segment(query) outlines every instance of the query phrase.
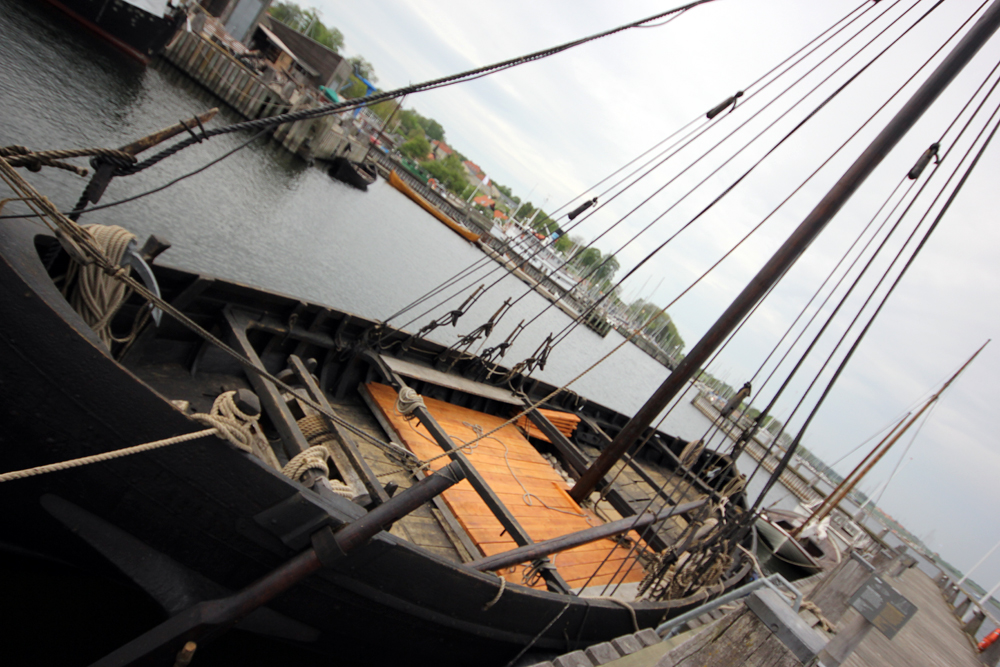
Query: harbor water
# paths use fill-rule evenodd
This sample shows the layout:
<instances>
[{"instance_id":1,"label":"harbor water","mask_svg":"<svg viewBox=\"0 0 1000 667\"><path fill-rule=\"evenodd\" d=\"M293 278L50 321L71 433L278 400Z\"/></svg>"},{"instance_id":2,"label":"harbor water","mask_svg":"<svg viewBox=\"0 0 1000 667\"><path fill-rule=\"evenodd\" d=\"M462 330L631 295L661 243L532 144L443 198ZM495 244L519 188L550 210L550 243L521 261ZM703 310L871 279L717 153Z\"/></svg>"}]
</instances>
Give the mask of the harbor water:
<instances>
[{"instance_id":1,"label":"harbor water","mask_svg":"<svg viewBox=\"0 0 1000 667\"><path fill-rule=\"evenodd\" d=\"M159 262L289 294L382 321L476 261L486 266L458 286L500 283L485 293L454 327L438 328L430 337L448 345L487 320L508 297L516 301L487 344L499 344L518 323L532 321L502 361L509 366L533 354L546 336L572 325L570 318L502 269L382 180L363 193L330 178L321 168L308 166L264 137L203 172L156 194L82 216L81 223L117 224L130 229L142 239L156 233L174 244ZM217 105L222 107L212 126L243 120L165 61L141 68L79 31L57 13L21 0L5 0L0 3L0 58L7 69L0 81L0 142L39 148L118 146ZM605 339L579 325L554 349L540 377L560 386L581 375L570 388L621 412L632 414L667 375L668 370L633 345L624 345L605 362L586 370L625 340L613 330ZM113 180L100 204L132 197L189 173L253 138L251 134L223 135L188 149L135 176ZM48 170L27 177L62 210L72 209L87 181L64 171ZM709 422L691 406L687 397L670 415L663 429L685 438L701 438ZM390 321L413 331L465 300L467 291L422 316L440 297Z\"/></svg>"}]
</instances>

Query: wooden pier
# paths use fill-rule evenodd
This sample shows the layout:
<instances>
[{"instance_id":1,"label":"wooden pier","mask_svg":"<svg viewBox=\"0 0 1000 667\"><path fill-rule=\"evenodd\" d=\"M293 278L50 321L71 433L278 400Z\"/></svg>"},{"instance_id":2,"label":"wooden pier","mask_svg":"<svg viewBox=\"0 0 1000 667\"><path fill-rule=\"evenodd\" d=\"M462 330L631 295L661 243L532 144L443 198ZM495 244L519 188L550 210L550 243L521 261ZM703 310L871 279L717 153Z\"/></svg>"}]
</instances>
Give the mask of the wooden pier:
<instances>
[{"instance_id":1,"label":"wooden pier","mask_svg":"<svg viewBox=\"0 0 1000 667\"><path fill-rule=\"evenodd\" d=\"M283 86L262 76L246 66L215 40L196 30L189 31L181 29L163 52L164 58L218 97L246 119L256 119L320 105L326 101L300 94L291 86ZM333 115L278 125L272 136L287 149L305 159L324 159L335 154L348 139L340 125L339 119Z\"/></svg>"},{"instance_id":2,"label":"wooden pier","mask_svg":"<svg viewBox=\"0 0 1000 667\"><path fill-rule=\"evenodd\" d=\"M940 589L928 575L916 568L908 568L898 578L888 580L901 594L917 606L918 612L891 641L877 631L870 632L850 657L843 663L843 667L913 667L917 665L959 667L983 667L971 637L963 632L960 623L943 597ZM857 612L851 609L840 622L841 627L850 622Z\"/></svg>"}]
</instances>

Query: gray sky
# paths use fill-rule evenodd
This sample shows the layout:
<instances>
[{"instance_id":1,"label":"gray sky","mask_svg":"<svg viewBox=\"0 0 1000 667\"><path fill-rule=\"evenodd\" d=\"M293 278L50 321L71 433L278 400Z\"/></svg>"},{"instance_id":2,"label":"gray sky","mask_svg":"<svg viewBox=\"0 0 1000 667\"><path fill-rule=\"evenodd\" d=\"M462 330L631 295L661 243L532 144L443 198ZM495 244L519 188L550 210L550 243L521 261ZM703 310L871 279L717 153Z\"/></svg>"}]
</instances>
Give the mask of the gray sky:
<instances>
[{"instance_id":1,"label":"gray sky","mask_svg":"<svg viewBox=\"0 0 1000 667\"><path fill-rule=\"evenodd\" d=\"M478 163L495 180L550 211L587 190L589 186L763 74L862 3L848 0L803 3L789 0L719 0L658 27L634 30L470 83L409 97L405 104L444 125L449 143ZM804 439L807 446L831 463L913 407L998 330L998 236L995 183L1000 182L1000 148L991 145L969 182L867 336ZM314 0L324 19L344 32L347 55L360 53L375 66L381 88L390 89L495 62L614 27L676 6L674 2L360 2ZM765 216L891 95L980 3L948 2L882 58L764 163L708 215L678 237L624 285L625 295L646 297L660 283L652 300L666 305ZM991 344L938 405L905 456L906 463L879 504L960 569L973 565L1000 537L989 510L998 505L1000 463L993 404L1000 359L1000 342ZM994 38L842 211L710 370L736 386L749 379L809 297L923 150L944 133L945 128L1000 57L1000 40ZM924 0L876 42L689 198L671 208L685 192L734 153L735 148L708 157L597 242L604 252L623 246L635 232L669 209L644 237L617 253L624 270L632 267L768 150L784 133L932 3ZM926 70L746 244L669 311L690 347L930 70ZM759 109L794 79L782 79L716 122L703 138L583 223L576 232L592 240ZM889 477L915 427L861 485L869 493ZM957 145L920 201L935 193L983 123L978 121ZM824 64L776 105L783 111L834 68ZM776 116L766 110L733 137L732 146L742 146ZM876 25L881 29L915 2L883 0L869 15L889 11ZM1000 581L1000 552L972 577L987 588ZM775 410L785 420L794 404L786 399ZM861 458L859 453L837 466L844 474ZM850 317L830 326L838 338ZM949 149L959 129L952 129L942 147ZM907 232L919 218L912 214L902 222ZM867 280L857 291L864 296L874 283ZM833 343L820 342L823 358Z\"/></svg>"}]
</instances>

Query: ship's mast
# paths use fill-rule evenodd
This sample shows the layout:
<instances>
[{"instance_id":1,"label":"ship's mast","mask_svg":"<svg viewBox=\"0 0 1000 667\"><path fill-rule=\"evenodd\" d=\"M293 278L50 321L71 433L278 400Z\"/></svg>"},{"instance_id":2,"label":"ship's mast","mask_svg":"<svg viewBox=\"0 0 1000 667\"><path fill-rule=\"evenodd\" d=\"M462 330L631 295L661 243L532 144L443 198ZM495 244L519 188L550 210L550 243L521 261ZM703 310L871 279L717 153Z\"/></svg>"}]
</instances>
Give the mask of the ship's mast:
<instances>
[{"instance_id":1,"label":"ship's mast","mask_svg":"<svg viewBox=\"0 0 1000 667\"><path fill-rule=\"evenodd\" d=\"M1000 26L1000 0L995 0L982 16L868 147L803 221L661 385L618 434L591 467L587 469L569 493L578 502L588 497L599 481L635 442L702 366L710 356L767 292L779 280L865 180Z\"/></svg>"}]
</instances>

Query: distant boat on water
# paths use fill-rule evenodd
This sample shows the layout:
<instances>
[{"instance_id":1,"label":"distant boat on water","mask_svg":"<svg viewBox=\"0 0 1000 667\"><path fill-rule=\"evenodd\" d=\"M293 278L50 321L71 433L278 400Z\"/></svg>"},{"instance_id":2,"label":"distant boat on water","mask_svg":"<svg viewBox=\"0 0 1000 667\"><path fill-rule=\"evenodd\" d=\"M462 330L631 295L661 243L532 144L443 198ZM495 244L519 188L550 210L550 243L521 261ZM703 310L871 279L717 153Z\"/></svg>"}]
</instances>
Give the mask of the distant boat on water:
<instances>
[{"instance_id":1,"label":"distant boat on water","mask_svg":"<svg viewBox=\"0 0 1000 667\"><path fill-rule=\"evenodd\" d=\"M470 242L474 242L480 239L481 234L471 231L452 219L435 206L420 195L402 180L394 169L390 172L389 181L391 185L405 194L438 219L451 229Z\"/></svg>"},{"instance_id":2,"label":"distant boat on water","mask_svg":"<svg viewBox=\"0 0 1000 667\"><path fill-rule=\"evenodd\" d=\"M164 48L186 17L184 10L170 6L166 0L44 0L49 4L59 9L91 32L137 60L146 63Z\"/></svg>"}]
</instances>

